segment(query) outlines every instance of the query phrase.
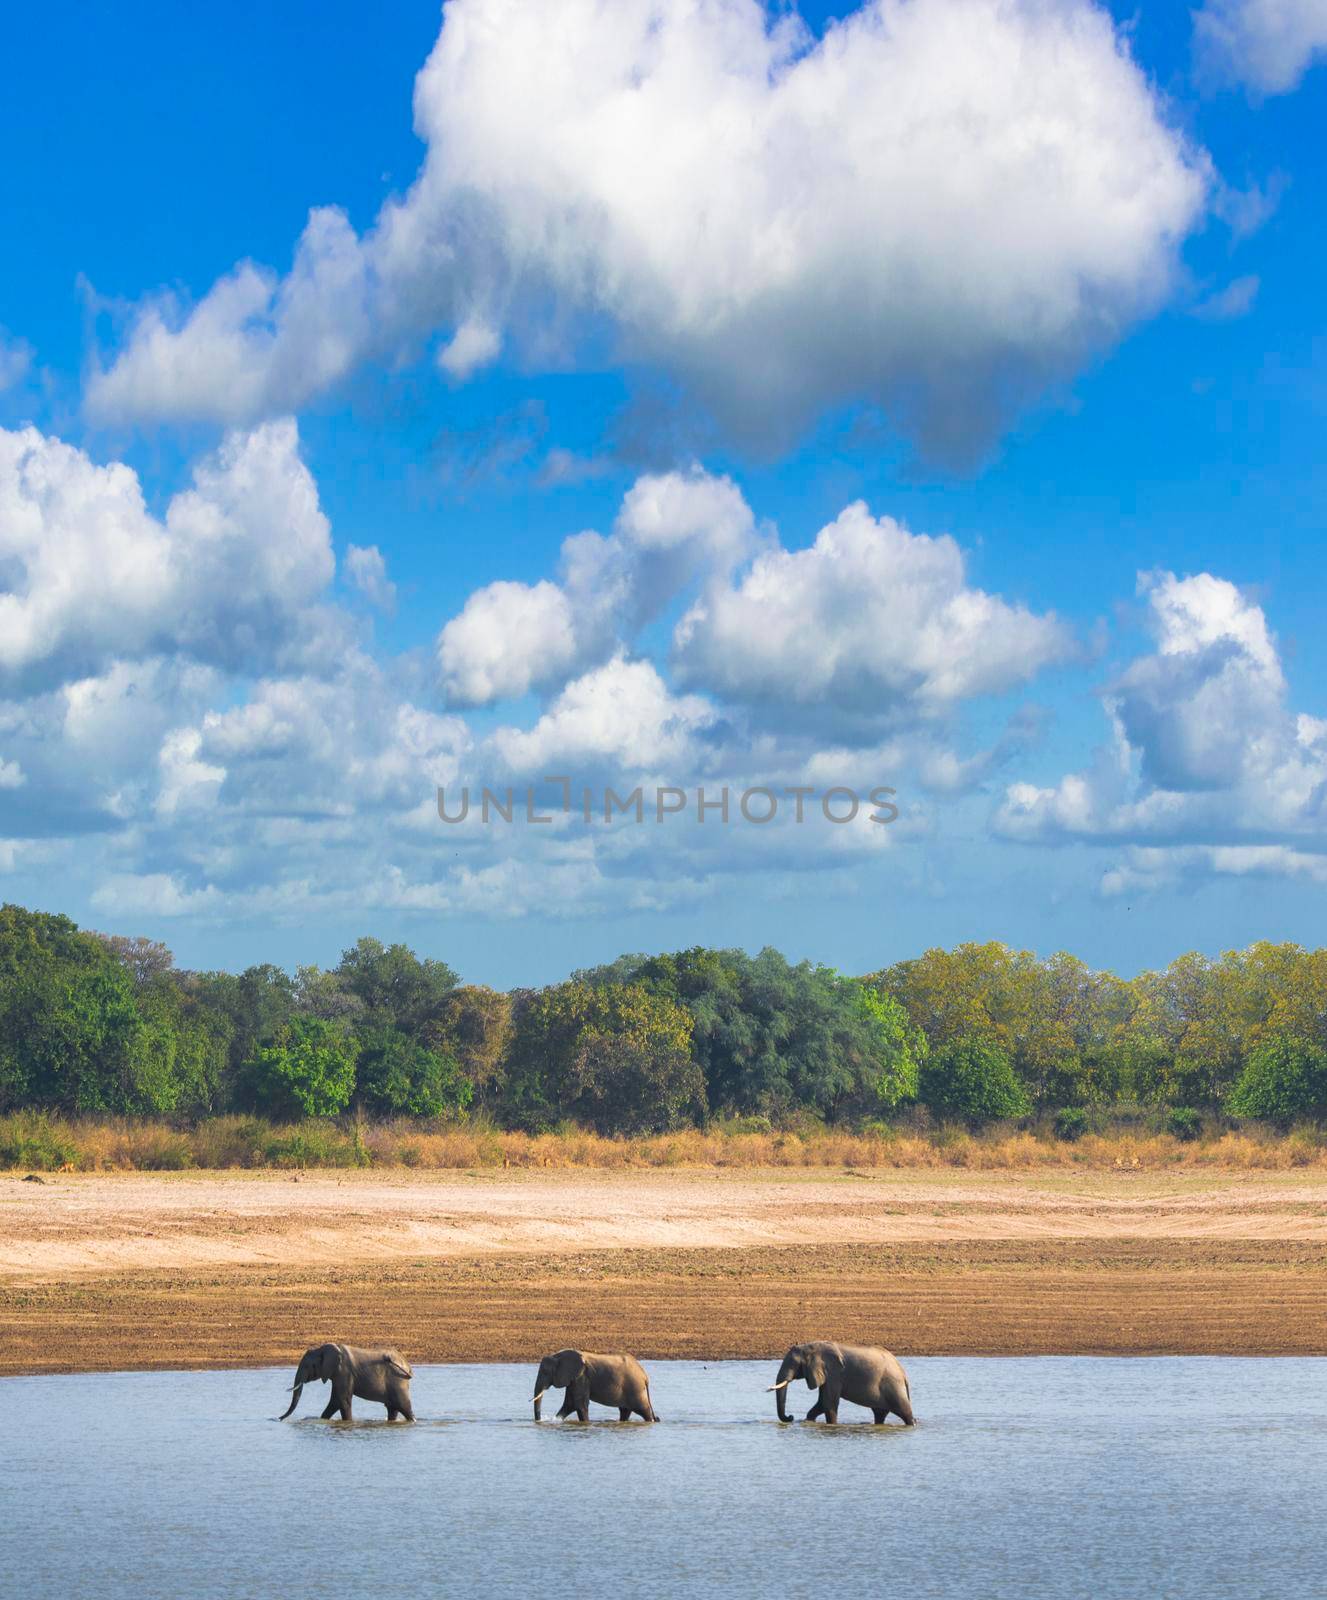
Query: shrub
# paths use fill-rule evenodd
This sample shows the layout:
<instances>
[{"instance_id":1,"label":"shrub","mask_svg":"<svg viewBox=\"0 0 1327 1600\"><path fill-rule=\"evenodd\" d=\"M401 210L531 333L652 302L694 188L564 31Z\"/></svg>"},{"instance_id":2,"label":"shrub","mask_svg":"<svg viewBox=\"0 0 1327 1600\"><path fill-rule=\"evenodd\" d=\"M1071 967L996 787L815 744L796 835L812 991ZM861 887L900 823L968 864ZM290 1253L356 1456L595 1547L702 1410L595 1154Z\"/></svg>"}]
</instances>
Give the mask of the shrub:
<instances>
[{"instance_id":1,"label":"shrub","mask_svg":"<svg viewBox=\"0 0 1327 1600\"><path fill-rule=\"evenodd\" d=\"M335 1168L351 1168L371 1165L371 1158L357 1127L347 1131L322 1121L310 1120L293 1128L271 1129L263 1151L264 1164L282 1168L328 1167Z\"/></svg>"},{"instance_id":2,"label":"shrub","mask_svg":"<svg viewBox=\"0 0 1327 1600\"><path fill-rule=\"evenodd\" d=\"M80 1152L69 1130L62 1125L54 1123L44 1115L19 1114L0 1119L0 1167L53 1171L69 1165L78 1165Z\"/></svg>"},{"instance_id":3,"label":"shrub","mask_svg":"<svg viewBox=\"0 0 1327 1600\"><path fill-rule=\"evenodd\" d=\"M1306 1040L1281 1037L1267 1040L1252 1050L1242 1073L1230 1094L1227 1108L1236 1115L1261 1119L1284 1128L1301 1119L1322 1120L1327 1114L1327 1051Z\"/></svg>"},{"instance_id":4,"label":"shrub","mask_svg":"<svg viewBox=\"0 0 1327 1600\"><path fill-rule=\"evenodd\" d=\"M1075 1142L1089 1131L1090 1123L1087 1111L1080 1107L1064 1107L1057 1111L1053 1119L1053 1130L1057 1138L1069 1142Z\"/></svg>"},{"instance_id":5,"label":"shrub","mask_svg":"<svg viewBox=\"0 0 1327 1600\"><path fill-rule=\"evenodd\" d=\"M1202 1116L1196 1109L1189 1107L1172 1107L1167 1112L1165 1122L1166 1131L1181 1142L1194 1142L1202 1135Z\"/></svg>"},{"instance_id":6,"label":"shrub","mask_svg":"<svg viewBox=\"0 0 1327 1600\"><path fill-rule=\"evenodd\" d=\"M197 1165L207 1169L246 1168L263 1165L264 1150L271 1132L271 1125L259 1118L251 1116L224 1116L205 1120L194 1130L193 1139Z\"/></svg>"},{"instance_id":7,"label":"shrub","mask_svg":"<svg viewBox=\"0 0 1327 1600\"><path fill-rule=\"evenodd\" d=\"M957 1120L975 1128L994 1121L1027 1115L1032 1108L1026 1092L1018 1080L1006 1051L987 1040L978 1038L954 1042L933 1053L920 1068L918 1098L938 1120Z\"/></svg>"}]
</instances>

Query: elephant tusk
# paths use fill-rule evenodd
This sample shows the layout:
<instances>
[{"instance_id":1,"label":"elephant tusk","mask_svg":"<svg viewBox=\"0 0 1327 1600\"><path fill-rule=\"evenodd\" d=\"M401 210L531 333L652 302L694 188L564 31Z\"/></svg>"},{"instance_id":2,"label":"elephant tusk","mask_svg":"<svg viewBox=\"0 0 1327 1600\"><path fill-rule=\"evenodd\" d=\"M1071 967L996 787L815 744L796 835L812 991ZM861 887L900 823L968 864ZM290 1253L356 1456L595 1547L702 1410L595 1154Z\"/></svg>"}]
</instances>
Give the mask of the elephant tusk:
<instances>
[{"instance_id":1,"label":"elephant tusk","mask_svg":"<svg viewBox=\"0 0 1327 1600\"><path fill-rule=\"evenodd\" d=\"M536 1403L540 1401L549 1390L544 1389L535 1394L534 1401Z\"/></svg>"},{"instance_id":2,"label":"elephant tusk","mask_svg":"<svg viewBox=\"0 0 1327 1600\"><path fill-rule=\"evenodd\" d=\"M769 1386L765 1392L774 1392L785 1388L794 1380L790 1378L776 1384Z\"/></svg>"}]
</instances>

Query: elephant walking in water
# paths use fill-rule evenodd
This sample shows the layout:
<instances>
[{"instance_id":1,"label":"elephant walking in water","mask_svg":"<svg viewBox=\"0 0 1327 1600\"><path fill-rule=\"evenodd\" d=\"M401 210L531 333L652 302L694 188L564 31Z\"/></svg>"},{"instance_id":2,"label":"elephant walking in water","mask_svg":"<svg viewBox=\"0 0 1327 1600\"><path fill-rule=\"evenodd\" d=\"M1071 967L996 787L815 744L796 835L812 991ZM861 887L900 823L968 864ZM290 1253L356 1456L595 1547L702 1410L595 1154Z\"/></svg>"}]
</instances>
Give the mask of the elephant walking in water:
<instances>
[{"instance_id":1,"label":"elephant walking in water","mask_svg":"<svg viewBox=\"0 0 1327 1600\"><path fill-rule=\"evenodd\" d=\"M534 1420L540 1421L542 1397L551 1388L565 1389L565 1398L557 1414L560 1419L575 1414L581 1422L589 1421L589 1402L617 1407L620 1421L626 1422L635 1413L648 1422L658 1420L650 1401L648 1377L638 1361L630 1355L604 1355L570 1349L543 1356L539 1366L533 1398Z\"/></svg>"},{"instance_id":2,"label":"elephant walking in water","mask_svg":"<svg viewBox=\"0 0 1327 1600\"><path fill-rule=\"evenodd\" d=\"M822 1416L827 1423L837 1423L840 1399L871 1409L876 1424L883 1424L891 1411L910 1427L915 1421L910 1401L910 1386L902 1366L890 1352L877 1347L855 1347L817 1341L791 1347L783 1359L775 1385L777 1414L781 1422L789 1421L786 1409L786 1388L795 1380L802 1377L809 1388L819 1389L817 1401L807 1414L807 1422Z\"/></svg>"},{"instance_id":3,"label":"elephant walking in water","mask_svg":"<svg viewBox=\"0 0 1327 1600\"><path fill-rule=\"evenodd\" d=\"M352 1421L352 1397L385 1404L389 1422L401 1415L407 1422L415 1421L410 1398L411 1367L392 1349L366 1349L328 1342L305 1352L297 1368L290 1406L280 1420L291 1415L300 1401L303 1384L314 1381L331 1382L331 1399L321 1415L326 1421L339 1412L343 1420Z\"/></svg>"}]
</instances>

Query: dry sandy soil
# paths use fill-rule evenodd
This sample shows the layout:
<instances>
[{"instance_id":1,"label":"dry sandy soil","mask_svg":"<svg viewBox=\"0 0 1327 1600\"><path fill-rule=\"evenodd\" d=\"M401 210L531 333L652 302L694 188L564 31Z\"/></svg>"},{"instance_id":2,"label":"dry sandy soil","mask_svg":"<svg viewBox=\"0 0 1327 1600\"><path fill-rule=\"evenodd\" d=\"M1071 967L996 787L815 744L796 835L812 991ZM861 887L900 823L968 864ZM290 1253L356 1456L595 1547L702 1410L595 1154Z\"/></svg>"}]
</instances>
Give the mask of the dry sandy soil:
<instances>
[{"instance_id":1,"label":"dry sandy soil","mask_svg":"<svg viewBox=\"0 0 1327 1600\"><path fill-rule=\"evenodd\" d=\"M1327 1184L1321 1174L868 1172L399 1172L50 1175L38 1183L0 1176L0 1373L284 1363L315 1339L392 1340L417 1360L521 1359L558 1344L630 1348L645 1356L771 1356L800 1336L889 1344L901 1353L1327 1353Z\"/></svg>"}]
</instances>

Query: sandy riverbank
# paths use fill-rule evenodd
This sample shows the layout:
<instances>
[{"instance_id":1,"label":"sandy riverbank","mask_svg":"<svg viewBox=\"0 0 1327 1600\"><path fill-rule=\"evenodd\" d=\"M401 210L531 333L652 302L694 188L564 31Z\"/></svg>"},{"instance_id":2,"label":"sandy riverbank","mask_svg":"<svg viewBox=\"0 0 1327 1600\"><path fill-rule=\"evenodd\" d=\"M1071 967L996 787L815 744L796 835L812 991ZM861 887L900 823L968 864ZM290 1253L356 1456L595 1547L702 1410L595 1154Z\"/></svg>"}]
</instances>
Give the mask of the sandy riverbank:
<instances>
[{"instance_id":1,"label":"sandy riverbank","mask_svg":"<svg viewBox=\"0 0 1327 1600\"><path fill-rule=\"evenodd\" d=\"M0 1179L0 1372L284 1363L314 1338L393 1339L415 1359L519 1359L556 1343L630 1347L650 1356L767 1356L816 1331L920 1353L1327 1353L1327 1183L1316 1173L1237 1174L732 1172L703 1170L660 1173L560 1172L59 1174L28 1184L18 1174Z\"/></svg>"}]
</instances>

